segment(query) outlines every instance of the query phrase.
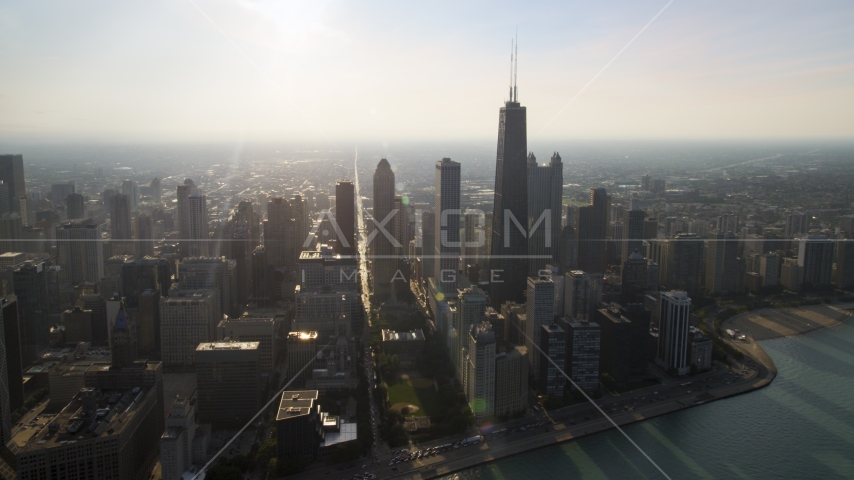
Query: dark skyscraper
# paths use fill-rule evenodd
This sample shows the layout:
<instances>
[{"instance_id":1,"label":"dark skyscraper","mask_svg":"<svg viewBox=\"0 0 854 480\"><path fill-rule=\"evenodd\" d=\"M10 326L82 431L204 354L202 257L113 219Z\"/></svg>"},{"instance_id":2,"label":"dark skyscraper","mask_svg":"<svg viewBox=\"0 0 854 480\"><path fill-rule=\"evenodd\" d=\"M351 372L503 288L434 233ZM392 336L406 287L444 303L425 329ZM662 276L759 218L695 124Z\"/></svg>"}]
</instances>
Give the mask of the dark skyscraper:
<instances>
[{"instance_id":1,"label":"dark skyscraper","mask_svg":"<svg viewBox=\"0 0 854 480\"><path fill-rule=\"evenodd\" d=\"M556 151L552 156L548 164L538 165L533 152L528 157L527 179L528 193L528 221L527 225L530 235L528 239L529 267L529 276L538 276L538 272L555 261L561 233L561 226L563 175L563 167L560 155Z\"/></svg>"},{"instance_id":2,"label":"dark skyscraper","mask_svg":"<svg viewBox=\"0 0 854 480\"><path fill-rule=\"evenodd\" d=\"M14 200L19 197L26 196L23 163L23 156L19 154L15 155L0 155L0 179L5 184L9 186L9 199L10 205L16 212Z\"/></svg>"},{"instance_id":3,"label":"dark skyscraper","mask_svg":"<svg viewBox=\"0 0 854 480\"><path fill-rule=\"evenodd\" d=\"M373 179L373 218L377 229L383 229L388 232L388 236L381 231L376 234L371 241L372 253L372 270L373 290L377 293L386 294L390 293L392 281L397 263L393 256L396 245L392 242L394 230L394 217L388 218L393 211L395 187L395 176L387 160L382 158L375 171Z\"/></svg>"},{"instance_id":4,"label":"dark skyscraper","mask_svg":"<svg viewBox=\"0 0 854 480\"><path fill-rule=\"evenodd\" d=\"M190 194L195 186L191 179L185 179L184 184L177 186L176 220L179 234L180 252L182 256L189 256L190 237L189 205L188 198Z\"/></svg>"},{"instance_id":5,"label":"dark skyscraper","mask_svg":"<svg viewBox=\"0 0 854 480\"><path fill-rule=\"evenodd\" d=\"M578 268L589 273L605 273L605 243L607 220L607 195L605 189L590 189L590 205L579 208L578 231Z\"/></svg>"},{"instance_id":6,"label":"dark skyscraper","mask_svg":"<svg viewBox=\"0 0 854 480\"><path fill-rule=\"evenodd\" d=\"M269 266L267 253L264 246L256 246L252 253L251 264L251 274L252 276L250 300L257 306L261 307L268 306L270 302L270 287L272 283L271 279L272 275Z\"/></svg>"},{"instance_id":7,"label":"dark skyscraper","mask_svg":"<svg viewBox=\"0 0 854 480\"><path fill-rule=\"evenodd\" d=\"M150 188L152 199L154 204L157 205L161 203L162 195L161 181L157 176L150 182Z\"/></svg>"},{"instance_id":8,"label":"dark skyscraper","mask_svg":"<svg viewBox=\"0 0 854 480\"><path fill-rule=\"evenodd\" d=\"M47 270L42 262L28 261L13 271L15 293L17 298L18 315L22 348L21 350L22 362L26 365L35 360L40 352L49 346L49 322L47 292Z\"/></svg>"},{"instance_id":9,"label":"dark skyscraper","mask_svg":"<svg viewBox=\"0 0 854 480\"><path fill-rule=\"evenodd\" d=\"M131 201L129 196L125 194L119 194L112 197L110 203L110 227L112 251L113 255L120 254L135 254L135 249L132 241L131 205Z\"/></svg>"},{"instance_id":10,"label":"dark skyscraper","mask_svg":"<svg viewBox=\"0 0 854 480\"><path fill-rule=\"evenodd\" d=\"M621 256L621 262L625 263L635 251L643 254L643 246L645 219L646 213L632 205L631 209L625 212L623 223L623 238Z\"/></svg>"},{"instance_id":11,"label":"dark skyscraper","mask_svg":"<svg viewBox=\"0 0 854 480\"><path fill-rule=\"evenodd\" d=\"M24 398L23 387L23 371L21 353L20 323L18 317L16 297L13 295L0 298L0 307L2 311L5 357L8 380L10 411L15 411L23 405Z\"/></svg>"},{"instance_id":12,"label":"dark skyscraper","mask_svg":"<svg viewBox=\"0 0 854 480\"><path fill-rule=\"evenodd\" d=\"M122 305L118 313L113 327L111 333L111 345L112 365L115 367L124 367L131 366L136 359L137 353L137 348L136 331Z\"/></svg>"},{"instance_id":13,"label":"dark skyscraper","mask_svg":"<svg viewBox=\"0 0 854 480\"><path fill-rule=\"evenodd\" d=\"M460 163L446 157L436 162L435 185L435 210L437 214L434 218L434 249L432 253L435 257L433 275L437 286L446 294L455 292L457 285L456 274L459 261L460 249Z\"/></svg>"},{"instance_id":14,"label":"dark skyscraper","mask_svg":"<svg viewBox=\"0 0 854 480\"><path fill-rule=\"evenodd\" d=\"M268 255L268 262L275 267L282 267L294 265L294 254L295 228L290 204L286 199L279 197L269 198L267 205L267 220L264 224L264 242Z\"/></svg>"},{"instance_id":15,"label":"dark skyscraper","mask_svg":"<svg viewBox=\"0 0 854 480\"><path fill-rule=\"evenodd\" d=\"M153 222L151 216L147 214L140 214L136 219L136 254L138 258L143 258L154 254L154 237Z\"/></svg>"},{"instance_id":16,"label":"dark skyscraper","mask_svg":"<svg viewBox=\"0 0 854 480\"><path fill-rule=\"evenodd\" d=\"M348 180L341 180L336 185L336 205L335 218L343 235L343 239L338 239L336 246L336 252L345 255L353 255L356 253L355 232L355 195L354 184ZM345 246L344 241L348 244Z\"/></svg>"},{"instance_id":17,"label":"dark skyscraper","mask_svg":"<svg viewBox=\"0 0 854 480\"><path fill-rule=\"evenodd\" d=\"M70 220L83 218L85 215L84 199L82 195L78 193L74 193L67 196L65 200L67 212L67 218Z\"/></svg>"},{"instance_id":18,"label":"dark skyscraper","mask_svg":"<svg viewBox=\"0 0 854 480\"><path fill-rule=\"evenodd\" d=\"M500 110L497 152L490 267L490 295L492 306L497 309L506 301L523 302L528 270L527 232L522 230L527 228L528 201L527 194L527 150L526 109L518 102L515 84L510 91L510 98Z\"/></svg>"}]
</instances>

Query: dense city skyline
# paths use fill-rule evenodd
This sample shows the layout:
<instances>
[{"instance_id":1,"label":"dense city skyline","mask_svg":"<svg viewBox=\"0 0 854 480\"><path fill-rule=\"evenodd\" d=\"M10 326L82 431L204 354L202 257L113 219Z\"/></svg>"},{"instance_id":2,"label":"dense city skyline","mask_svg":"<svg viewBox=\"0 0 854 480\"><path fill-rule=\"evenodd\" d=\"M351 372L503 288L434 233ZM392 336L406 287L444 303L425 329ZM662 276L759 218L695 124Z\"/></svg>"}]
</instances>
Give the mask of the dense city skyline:
<instances>
[{"instance_id":1,"label":"dense city skyline","mask_svg":"<svg viewBox=\"0 0 854 480\"><path fill-rule=\"evenodd\" d=\"M512 6L265 2L222 3L211 0L98 5L78 0L43 12L27 3L0 6L0 62L10 66L0 85L0 479L105 478L123 480L316 480L566 478L825 478L854 475L849 456L854 407L838 400L851 397L854 335L854 121L854 76L847 39L854 10L845 3L753 5L675 2ZM494 45L512 29L511 49L500 54Z\"/></svg>"}]
</instances>

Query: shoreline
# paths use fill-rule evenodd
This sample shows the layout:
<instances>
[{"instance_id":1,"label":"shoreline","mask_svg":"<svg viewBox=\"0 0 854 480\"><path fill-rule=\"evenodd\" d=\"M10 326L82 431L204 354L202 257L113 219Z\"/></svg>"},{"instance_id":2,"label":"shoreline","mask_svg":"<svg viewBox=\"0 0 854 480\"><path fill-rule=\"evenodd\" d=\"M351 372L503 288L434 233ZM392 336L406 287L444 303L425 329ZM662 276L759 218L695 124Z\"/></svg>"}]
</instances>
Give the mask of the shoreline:
<instances>
[{"instance_id":1,"label":"shoreline","mask_svg":"<svg viewBox=\"0 0 854 480\"><path fill-rule=\"evenodd\" d=\"M795 337L812 332L834 327L849 321L854 315L846 309L827 305L838 312L847 314L844 318L823 324L818 323L793 334L776 336L757 340L750 338L748 342L738 342L725 338L728 343L755 361L760 368L756 375L732 385L718 388L708 392L713 398L700 400L694 395L643 408L633 412L623 412L610 416L621 427L644 421L649 419L723 399L752 392L768 386L774 379L778 372L775 364L759 343L761 341ZM478 452L466 457L451 461L436 467L428 467L416 472L406 472L390 477L409 480L423 480L441 477L497 460L529 452L534 450L593 435L614 428L605 418L597 421L558 430L557 425L554 432L533 439L514 442L493 447L486 442L478 447ZM752 312L748 312L728 320L726 324L737 318ZM782 308L774 310L787 311L792 308Z\"/></svg>"},{"instance_id":2,"label":"shoreline","mask_svg":"<svg viewBox=\"0 0 854 480\"><path fill-rule=\"evenodd\" d=\"M852 318L852 313L835 306L827 306L840 313L847 314L843 318L824 323L817 322L790 334L758 339L749 338L748 342L740 342L725 338L728 343L754 361L759 368L756 375L731 385L710 390L702 394L691 395L664 403L640 408L634 411L614 414L611 418L622 427L678 411L702 405L706 403L752 392L770 385L778 373L776 366L759 342L781 338L789 338L832 327L845 323ZM418 471L402 472L389 478L412 480L425 480L444 476L502 459L529 452L538 449L590 436L614 428L606 419L602 418L580 425L568 426L558 423L553 431L533 438L495 445L495 441L488 441L478 446L477 452L462 458L451 460L435 467L425 466ZM755 315L760 312L748 312L727 320L726 324L751 313ZM781 312L791 311L791 308L780 308ZM736 364L743 369L743 365Z\"/></svg>"},{"instance_id":3,"label":"shoreline","mask_svg":"<svg viewBox=\"0 0 854 480\"><path fill-rule=\"evenodd\" d=\"M491 446L496 441L488 441L478 446L476 453L459 459L452 460L436 467L425 466L418 472L404 472L386 478L413 480L423 480L441 477L484 464L558 444L597 434L614 428L607 419L601 418L583 424L571 426L561 424L555 425L553 431L531 439L525 439L506 444ZM705 404L714 401L752 392L769 385L777 375L777 369L770 357L754 342L755 347L762 353L756 356L752 349L743 353L754 359L761 368L756 375L734 384L662 403L640 408L634 411L618 413L610 416L620 427L642 422L646 420Z\"/></svg>"}]
</instances>

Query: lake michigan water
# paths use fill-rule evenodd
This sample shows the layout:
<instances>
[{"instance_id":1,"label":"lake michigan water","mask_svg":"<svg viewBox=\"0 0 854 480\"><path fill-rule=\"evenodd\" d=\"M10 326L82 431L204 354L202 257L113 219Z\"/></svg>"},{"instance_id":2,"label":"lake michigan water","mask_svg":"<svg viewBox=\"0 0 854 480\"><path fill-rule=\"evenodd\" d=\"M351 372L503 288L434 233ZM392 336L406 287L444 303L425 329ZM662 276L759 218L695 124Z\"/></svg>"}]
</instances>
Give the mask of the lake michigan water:
<instances>
[{"instance_id":1,"label":"lake michigan water","mask_svg":"<svg viewBox=\"0 0 854 480\"><path fill-rule=\"evenodd\" d=\"M849 321L844 324L795 337L768 340L760 343L778 367L778 376L764 389L685 410L626 427L625 432L673 479L703 478L726 479L813 479L854 478L854 322ZM522 454L449 475L444 479L529 479L574 478L585 479L664 478L619 432L613 430L588 437Z\"/></svg>"}]
</instances>

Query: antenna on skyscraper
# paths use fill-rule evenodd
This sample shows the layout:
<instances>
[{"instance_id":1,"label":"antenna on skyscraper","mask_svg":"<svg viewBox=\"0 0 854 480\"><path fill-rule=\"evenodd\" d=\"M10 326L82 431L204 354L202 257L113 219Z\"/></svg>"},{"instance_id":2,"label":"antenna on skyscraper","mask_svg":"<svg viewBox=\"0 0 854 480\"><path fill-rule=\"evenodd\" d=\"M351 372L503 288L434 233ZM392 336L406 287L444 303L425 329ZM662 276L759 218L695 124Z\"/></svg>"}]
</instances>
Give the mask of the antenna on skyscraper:
<instances>
[{"instance_id":1,"label":"antenna on skyscraper","mask_svg":"<svg viewBox=\"0 0 854 480\"><path fill-rule=\"evenodd\" d=\"M513 57L515 61L514 67L513 80L513 101L518 102L516 79L518 67L518 28L516 34L516 38L514 43L515 47L515 51Z\"/></svg>"},{"instance_id":2,"label":"antenna on skyscraper","mask_svg":"<svg viewBox=\"0 0 854 480\"><path fill-rule=\"evenodd\" d=\"M513 74L514 44L511 38L511 61L510 68L509 97L509 101L512 102L513 100Z\"/></svg>"}]
</instances>

